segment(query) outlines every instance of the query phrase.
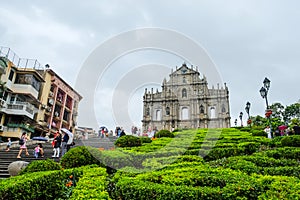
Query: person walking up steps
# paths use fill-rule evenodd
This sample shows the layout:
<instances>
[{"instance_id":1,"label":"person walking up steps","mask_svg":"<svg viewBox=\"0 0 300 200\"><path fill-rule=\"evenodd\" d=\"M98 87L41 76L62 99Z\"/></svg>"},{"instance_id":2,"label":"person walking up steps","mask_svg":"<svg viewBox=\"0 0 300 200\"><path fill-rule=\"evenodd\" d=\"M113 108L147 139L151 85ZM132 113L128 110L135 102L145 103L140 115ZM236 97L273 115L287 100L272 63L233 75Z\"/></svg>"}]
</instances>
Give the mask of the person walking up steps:
<instances>
[{"instance_id":1,"label":"person walking up steps","mask_svg":"<svg viewBox=\"0 0 300 200\"><path fill-rule=\"evenodd\" d=\"M17 158L21 158L22 151L25 150L26 155L29 156L29 154L27 150L26 143L27 139L28 141L27 133L25 132L23 132L21 137L20 138L19 144L21 145L20 148L20 150L18 154Z\"/></svg>"},{"instance_id":2,"label":"person walking up steps","mask_svg":"<svg viewBox=\"0 0 300 200\"><path fill-rule=\"evenodd\" d=\"M54 141L53 149L54 151L54 155L51 157L59 157L60 152L60 148L62 139L60 132L57 132L57 133L53 141Z\"/></svg>"},{"instance_id":3,"label":"person walking up steps","mask_svg":"<svg viewBox=\"0 0 300 200\"><path fill-rule=\"evenodd\" d=\"M6 151L9 151L12 143L11 140L11 138L8 138L7 147L6 146Z\"/></svg>"}]
</instances>

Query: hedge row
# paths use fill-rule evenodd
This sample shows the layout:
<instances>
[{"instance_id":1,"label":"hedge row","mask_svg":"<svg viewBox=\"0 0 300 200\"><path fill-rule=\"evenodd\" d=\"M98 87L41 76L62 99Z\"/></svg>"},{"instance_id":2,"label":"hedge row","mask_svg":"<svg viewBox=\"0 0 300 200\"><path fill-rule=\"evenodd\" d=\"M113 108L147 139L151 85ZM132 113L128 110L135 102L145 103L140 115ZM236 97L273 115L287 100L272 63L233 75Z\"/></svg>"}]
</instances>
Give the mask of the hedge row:
<instances>
[{"instance_id":1,"label":"hedge row","mask_svg":"<svg viewBox=\"0 0 300 200\"><path fill-rule=\"evenodd\" d=\"M209 163L212 167L221 167L230 168L230 169L242 171L248 174L253 174L253 173L265 175L272 175L291 176L300 177L300 172L299 163L297 160L287 159L276 159L268 157L254 156L236 156L238 157L233 157L220 159Z\"/></svg>"},{"instance_id":2,"label":"hedge row","mask_svg":"<svg viewBox=\"0 0 300 200\"><path fill-rule=\"evenodd\" d=\"M242 172L230 170L231 169L213 169L203 165L203 166L184 167L146 173L133 176L127 176L124 173L121 175L117 173L113 186L110 191L111 197L114 199L297 199L300 195L300 180L292 177L283 177L254 175L250 176Z\"/></svg>"},{"instance_id":3,"label":"hedge row","mask_svg":"<svg viewBox=\"0 0 300 200\"><path fill-rule=\"evenodd\" d=\"M77 169L62 170L38 172L12 177L4 180L0 182L0 199L6 200L9 199L56 199L60 198L65 199L66 197L64 192L65 188L65 183L69 176L76 176L76 182L81 175L84 168L75 168Z\"/></svg>"},{"instance_id":4,"label":"hedge row","mask_svg":"<svg viewBox=\"0 0 300 200\"><path fill-rule=\"evenodd\" d=\"M106 170L103 168L92 168L83 171L83 174L77 183L76 187L74 189L70 198L71 200L92 199L99 199L106 200L110 199L108 192L106 191L108 186L106 178L107 176Z\"/></svg>"}]
</instances>

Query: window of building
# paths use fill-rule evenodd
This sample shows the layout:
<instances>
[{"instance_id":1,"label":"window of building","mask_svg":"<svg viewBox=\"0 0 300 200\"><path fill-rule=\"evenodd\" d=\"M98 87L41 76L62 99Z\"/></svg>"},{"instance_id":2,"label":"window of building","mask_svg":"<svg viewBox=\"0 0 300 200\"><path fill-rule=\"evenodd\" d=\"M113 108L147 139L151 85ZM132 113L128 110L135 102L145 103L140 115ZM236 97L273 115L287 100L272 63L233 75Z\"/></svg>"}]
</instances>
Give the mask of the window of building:
<instances>
[{"instance_id":1,"label":"window of building","mask_svg":"<svg viewBox=\"0 0 300 200\"><path fill-rule=\"evenodd\" d=\"M187 90L184 88L182 91L182 96L183 98L187 97Z\"/></svg>"},{"instance_id":2,"label":"window of building","mask_svg":"<svg viewBox=\"0 0 300 200\"><path fill-rule=\"evenodd\" d=\"M156 119L157 121L161 121L161 110L156 110Z\"/></svg>"},{"instance_id":3,"label":"window of building","mask_svg":"<svg viewBox=\"0 0 300 200\"><path fill-rule=\"evenodd\" d=\"M166 107L166 115L170 115L170 108L168 107Z\"/></svg>"},{"instance_id":4,"label":"window of building","mask_svg":"<svg viewBox=\"0 0 300 200\"><path fill-rule=\"evenodd\" d=\"M210 112L211 116L210 114L211 118L216 118L215 113L215 107L211 107L210 110Z\"/></svg>"},{"instance_id":5,"label":"window of building","mask_svg":"<svg viewBox=\"0 0 300 200\"><path fill-rule=\"evenodd\" d=\"M11 82L13 80L14 72L13 70L10 70L10 73L8 78Z\"/></svg>"},{"instance_id":6,"label":"window of building","mask_svg":"<svg viewBox=\"0 0 300 200\"><path fill-rule=\"evenodd\" d=\"M202 105L200 105L200 113L203 114L204 114L204 106Z\"/></svg>"},{"instance_id":7,"label":"window of building","mask_svg":"<svg viewBox=\"0 0 300 200\"><path fill-rule=\"evenodd\" d=\"M189 111L187 107L183 107L181 111L181 115L182 113L181 118L183 120L188 120L189 118Z\"/></svg>"},{"instance_id":8,"label":"window of building","mask_svg":"<svg viewBox=\"0 0 300 200\"><path fill-rule=\"evenodd\" d=\"M221 111L224 113L226 112L225 106L223 104L222 107Z\"/></svg>"},{"instance_id":9,"label":"window of building","mask_svg":"<svg viewBox=\"0 0 300 200\"><path fill-rule=\"evenodd\" d=\"M183 77L183 83L186 83L186 79L187 78Z\"/></svg>"},{"instance_id":10,"label":"window of building","mask_svg":"<svg viewBox=\"0 0 300 200\"><path fill-rule=\"evenodd\" d=\"M33 86L37 91L39 91L41 83L32 75L30 74L17 74L17 76L15 82L15 83L20 84L24 84Z\"/></svg>"}]
</instances>

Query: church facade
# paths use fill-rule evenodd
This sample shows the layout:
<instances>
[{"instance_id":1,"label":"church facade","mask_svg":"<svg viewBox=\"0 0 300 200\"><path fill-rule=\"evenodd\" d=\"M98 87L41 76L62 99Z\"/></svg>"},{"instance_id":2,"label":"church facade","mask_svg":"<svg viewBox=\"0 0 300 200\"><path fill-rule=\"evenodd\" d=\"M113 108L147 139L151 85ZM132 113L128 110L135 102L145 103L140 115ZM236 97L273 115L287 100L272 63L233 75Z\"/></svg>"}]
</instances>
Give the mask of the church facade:
<instances>
[{"instance_id":1,"label":"church facade","mask_svg":"<svg viewBox=\"0 0 300 200\"><path fill-rule=\"evenodd\" d=\"M177 69L169 75L169 80L164 79L162 85L162 91L153 91L153 87L150 91L146 89L143 98L143 130L146 130L155 128L158 130L164 129L171 130L178 128L226 128L230 127L229 91L225 83L224 86L215 88L213 87L209 89L206 77L200 78L200 74L197 69L195 69L191 66L190 68L184 63L181 67Z\"/></svg>"}]
</instances>

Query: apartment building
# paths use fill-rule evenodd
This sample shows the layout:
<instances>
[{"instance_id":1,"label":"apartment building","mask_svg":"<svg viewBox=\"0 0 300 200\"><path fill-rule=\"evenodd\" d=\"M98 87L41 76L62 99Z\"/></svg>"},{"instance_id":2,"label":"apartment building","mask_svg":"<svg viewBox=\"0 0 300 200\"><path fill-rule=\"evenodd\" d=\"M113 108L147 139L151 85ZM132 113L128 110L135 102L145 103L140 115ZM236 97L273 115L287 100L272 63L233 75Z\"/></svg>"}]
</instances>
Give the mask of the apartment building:
<instances>
[{"instance_id":1,"label":"apartment building","mask_svg":"<svg viewBox=\"0 0 300 200\"><path fill-rule=\"evenodd\" d=\"M9 137L20 137L21 133L25 131L30 135L35 132L34 128L36 115L39 111L39 92L44 82L43 77L35 70L41 68L40 64L37 60L20 58L9 48L1 47L0 50L0 56L2 68L1 73L1 89L2 87L0 103L0 136Z\"/></svg>"},{"instance_id":2,"label":"apartment building","mask_svg":"<svg viewBox=\"0 0 300 200\"><path fill-rule=\"evenodd\" d=\"M31 136L50 135L61 128L74 129L77 124L78 107L79 101L83 98L76 91L51 69L47 64L45 68L37 60L31 59L19 58L10 48L4 47L0 47L0 128L0 136L5 137L20 137L21 133L25 131Z\"/></svg>"},{"instance_id":3,"label":"apartment building","mask_svg":"<svg viewBox=\"0 0 300 200\"><path fill-rule=\"evenodd\" d=\"M77 91L76 91L67 83L56 73L52 70L48 68L44 70L37 70L43 77L45 81L41 92L40 93L40 103L41 101L40 111L37 116L37 122L45 128L45 124L49 130L48 133L53 134L58 130L62 128L72 129L73 133L76 125L77 127L78 105L82 97Z\"/></svg>"}]
</instances>

